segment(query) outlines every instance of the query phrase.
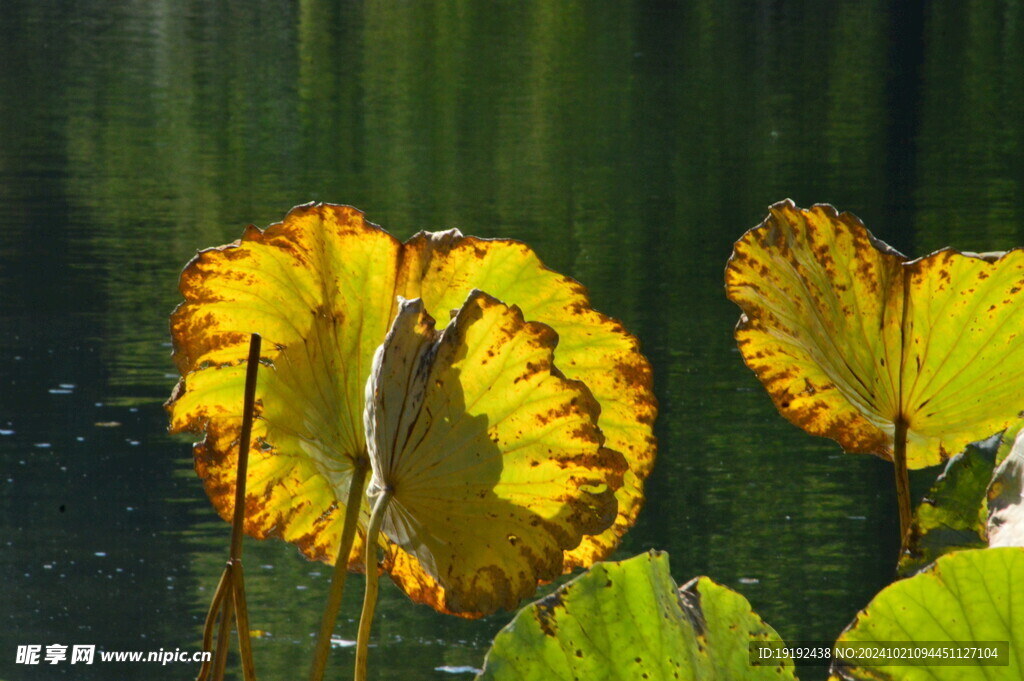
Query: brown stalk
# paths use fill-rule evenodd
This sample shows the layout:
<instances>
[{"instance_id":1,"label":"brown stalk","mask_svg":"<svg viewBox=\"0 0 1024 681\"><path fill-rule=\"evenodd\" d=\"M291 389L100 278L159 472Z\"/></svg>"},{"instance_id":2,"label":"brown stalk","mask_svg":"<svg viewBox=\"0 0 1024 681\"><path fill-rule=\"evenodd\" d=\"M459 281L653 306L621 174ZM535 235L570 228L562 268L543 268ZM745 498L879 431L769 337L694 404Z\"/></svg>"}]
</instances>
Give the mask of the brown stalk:
<instances>
[{"instance_id":1,"label":"brown stalk","mask_svg":"<svg viewBox=\"0 0 1024 681\"><path fill-rule=\"evenodd\" d=\"M205 681L212 668L214 681L222 681L225 672L230 633L230 626L233 619L237 632L244 679L248 681L256 681L249 635L249 624L244 585L244 573L241 559L248 457L254 413L256 383L260 357L261 337L257 334L251 334L243 401L243 412L236 482L236 490L229 558L211 603L204 626L203 652L211 652L214 623L219 611L220 622L215 653L212 662L204 662L197 677L197 681Z\"/></svg>"}]
</instances>

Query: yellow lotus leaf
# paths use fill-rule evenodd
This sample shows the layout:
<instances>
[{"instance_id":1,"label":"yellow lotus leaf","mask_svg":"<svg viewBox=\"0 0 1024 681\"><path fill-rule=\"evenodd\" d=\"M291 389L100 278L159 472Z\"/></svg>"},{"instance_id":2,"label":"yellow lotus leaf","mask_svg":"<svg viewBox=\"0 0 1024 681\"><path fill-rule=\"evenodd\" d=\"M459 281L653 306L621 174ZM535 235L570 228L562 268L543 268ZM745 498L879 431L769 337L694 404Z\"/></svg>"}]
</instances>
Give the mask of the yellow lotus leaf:
<instances>
[{"instance_id":1,"label":"yellow lotus leaf","mask_svg":"<svg viewBox=\"0 0 1024 681\"><path fill-rule=\"evenodd\" d=\"M897 425L906 429L906 466L912 469L933 465L962 450L968 443L990 436L1018 418L1024 403L1024 250L983 256L945 249L912 261L872 236L856 217L823 204L800 210L789 200L772 205L768 219L738 240L726 271L727 294L743 311L735 335L744 359L767 389L781 414L809 432L835 439L848 451L874 454L892 460Z\"/></svg>"},{"instance_id":2,"label":"yellow lotus leaf","mask_svg":"<svg viewBox=\"0 0 1024 681\"><path fill-rule=\"evenodd\" d=\"M618 511L612 527L598 535L589 535L566 556L566 570L586 566L609 556L635 521L643 502L643 483L653 466L656 449L653 426L657 411L650 364L640 352L638 341L617 321L591 309L585 287L574 280L548 269L526 244L514 240L465 237L455 229L440 233L420 233L404 244L397 294L409 299L420 297L434 319L446 319L450 311L459 307L473 288L480 289L500 300L518 306L526 319L550 325L560 337L554 360L567 377L585 382L601 407L599 425L606 439L606 446L624 454L628 467L621 487L616 492Z\"/></svg>"},{"instance_id":3,"label":"yellow lotus leaf","mask_svg":"<svg viewBox=\"0 0 1024 681\"><path fill-rule=\"evenodd\" d=\"M400 585L427 586L421 597L439 610L460 614L490 613L499 607L511 609L535 590L538 580L550 580L563 572L564 552L576 547L584 536L603 532L616 518L615 490L621 485L625 462L619 453L606 448L597 421L601 409L584 383L566 379L552 362L558 337L548 325L524 321L521 311L474 290L448 326L440 333L419 299L403 302L389 334L376 355L366 390L365 425L373 474L368 492L372 500L388 490L382 525L392 576Z\"/></svg>"},{"instance_id":4,"label":"yellow lotus leaf","mask_svg":"<svg viewBox=\"0 0 1024 681\"><path fill-rule=\"evenodd\" d=\"M554 359L567 377L585 382L600 405L599 423L608 447L624 454L628 468L616 496L618 513L612 526L565 553L565 568L588 564L609 554L634 521L643 501L642 485L653 464L655 445L652 429L656 411L649 366L636 341L618 322L591 309L582 285L545 267L527 246L517 241L464 237L457 231L419 234L403 245L350 207L310 203L293 209L282 222L261 230L250 226L238 242L200 252L182 272L180 286L184 301L170 318L175 360L182 377L168 404L172 431L206 433L195 449L196 469L221 517L229 518L234 504L234 480L248 337L256 331L264 340L257 394L257 412L247 479L246 533L258 538L276 536L295 543L310 558L334 562L354 467L368 464L362 420L364 390L376 348L382 343L397 312L397 297L422 298L427 312L441 320L460 307L475 287L521 309L525 318L552 326L560 339ZM360 537L349 555L350 566L362 566ZM362 508L361 538L369 510Z\"/></svg>"},{"instance_id":5,"label":"yellow lotus leaf","mask_svg":"<svg viewBox=\"0 0 1024 681\"><path fill-rule=\"evenodd\" d=\"M264 232L250 226L240 241L200 252L183 271L179 287L186 301L175 310L171 320L175 359L182 377L168 404L172 431L206 432L206 438L195 446L196 468L216 509L225 520L232 514L248 336L255 331L263 337L262 366L258 378L257 411L248 466L245 532L260 539L275 536L296 544L310 559L333 560L337 552L353 463L366 456L362 424L362 393L374 351L389 328L388 311L392 305L398 244L387 233L367 228L359 212L346 208L323 213L310 206L291 212L288 223L273 225ZM350 555L358 559L361 542L358 537Z\"/></svg>"}]
</instances>

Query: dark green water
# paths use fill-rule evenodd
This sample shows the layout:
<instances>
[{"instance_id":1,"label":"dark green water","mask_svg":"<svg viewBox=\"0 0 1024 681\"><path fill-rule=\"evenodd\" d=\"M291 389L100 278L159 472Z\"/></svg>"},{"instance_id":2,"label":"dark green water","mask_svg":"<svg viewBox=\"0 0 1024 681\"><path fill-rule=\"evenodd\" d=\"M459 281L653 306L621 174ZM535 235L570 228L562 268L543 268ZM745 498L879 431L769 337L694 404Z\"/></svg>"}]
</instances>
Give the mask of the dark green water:
<instances>
[{"instance_id":1,"label":"dark green water","mask_svg":"<svg viewBox=\"0 0 1024 681\"><path fill-rule=\"evenodd\" d=\"M660 448L645 510L619 553L623 557L654 547L669 551L677 582L702 573L738 590L787 639L832 639L893 575L896 535L890 465L805 435L781 419L736 350L730 334L739 312L724 298L722 273L733 242L779 199L831 203L858 214L876 235L913 256L947 245L966 250L996 250L1024 244L1024 19L1019 3L747 2L536 2L340 3L315 1L106 3L8 0L0 8L0 626L0 679L191 679L192 665L115 664L26 666L14 663L18 644L92 644L107 650L196 649L204 612L227 552L229 528L214 515L191 468L189 442L168 437L162 404L174 383L166 318L178 300L176 275L196 249L234 240L248 222L266 226L297 204L315 199L356 205L402 239L420 229L460 228L469 234L523 238L549 265L586 283L598 308L623 320L639 337L655 368ZM267 633L253 643L261 679L304 678L330 570L284 544L245 545L252 626ZM385 588L370 665L376 679L469 679L436 668L480 665L490 639L511 614L471 623L441 616ZM339 633L354 639L359 579L353 577ZM349 677L351 648L335 650L330 678Z\"/></svg>"}]
</instances>

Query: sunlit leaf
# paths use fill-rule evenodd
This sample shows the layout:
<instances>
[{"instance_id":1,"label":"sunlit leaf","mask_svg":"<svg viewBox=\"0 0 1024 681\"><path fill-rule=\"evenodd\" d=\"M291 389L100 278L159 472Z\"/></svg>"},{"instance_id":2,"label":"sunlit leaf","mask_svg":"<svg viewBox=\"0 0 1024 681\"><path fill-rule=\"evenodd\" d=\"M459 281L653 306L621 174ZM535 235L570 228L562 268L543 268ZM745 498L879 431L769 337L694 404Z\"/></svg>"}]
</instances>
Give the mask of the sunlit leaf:
<instances>
[{"instance_id":1,"label":"sunlit leaf","mask_svg":"<svg viewBox=\"0 0 1024 681\"><path fill-rule=\"evenodd\" d=\"M489 613L500 607L511 609L535 590L538 580L550 580L563 572L563 551L576 547L584 535L601 533L617 515L614 491L621 485L625 462L619 453L603 447L604 439L597 425L599 406L583 383L564 379L552 361L558 338L548 325L524 321L521 312L475 290L443 332L436 331L420 300L403 302L391 331L377 353L367 388L365 420L373 474L369 491L373 500L387 487L391 494L381 525L393 555L400 551L409 555L389 569L396 582L422 586L436 580L441 588L424 598L441 610L459 613Z\"/></svg>"},{"instance_id":2,"label":"sunlit leaf","mask_svg":"<svg viewBox=\"0 0 1024 681\"><path fill-rule=\"evenodd\" d=\"M294 543L311 559L335 559L353 462L366 454L362 426L362 395L374 351L389 327L399 245L390 235L366 225L360 212L344 208L329 211L309 206L293 210L286 221L261 231L250 226L239 242L200 252L182 273L180 287L185 300L171 317L174 357L182 377L169 404L172 431L206 432L206 437L195 449L196 469L221 517L230 517L234 502L235 443L239 433L245 345L250 332L259 332L264 340L257 398L259 417L252 428L255 445L248 466L246 533L259 538L277 536ZM357 540L351 555L358 563L361 541Z\"/></svg>"},{"instance_id":3,"label":"sunlit leaf","mask_svg":"<svg viewBox=\"0 0 1024 681\"><path fill-rule=\"evenodd\" d=\"M422 298L429 314L445 321L475 287L521 309L525 319L550 325L560 337L554 361L568 378L585 381L600 405L599 423L608 447L624 454L628 468L616 496L618 512L613 525L599 535L588 536L564 557L566 569L607 556L636 517L643 499L642 485L653 464L655 448L652 427L656 411L649 364L639 352L637 341L616 322L591 309L584 289L576 282L545 268L532 251L521 242L464 237L456 231L419 234L403 245L350 207L314 204L294 208L283 221L262 231L250 226L239 242L201 252L183 271L180 286L185 301L171 317L174 357L182 377L168 405L172 431L206 432L205 440L195 447L196 467L217 510L227 519L233 506L235 454L232 446L238 437L246 341L252 331L264 337L254 441L249 463L246 533L258 537L277 536L296 543L309 558L334 561L354 462L368 460L362 426L363 393L375 349L382 343L397 310L397 297ZM361 566L362 542L358 537L349 558L352 566Z\"/></svg>"},{"instance_id":4,"label":"sunlit leaf","mask_svg":"<svg viewBox=\"0 0 1024 681\"><path fill-rule=\"evenodd\" d=\"M934 562L940 556L956 550L987 547L986 533L987 509L985 499L995 466L995 460L1002 438L999 434L980 443L970 445L961 453L951 458L940 475L915 511L908 539L907 551L900 558L898 570L901 575L909 575Z\"/></svg>"},{"instance_id":5,"label":"sunlit leaf","mask_svg":"<svg viewBox=\"0 0 1024 681\"><path fill-rule=\"evenodd\" d=\"M852 644L861 644L868 649L903 642L911 648L937 648L940 643L985 647L991 642L1009 642L1007 665L977 666L964 659L961 665L938 664L935 658L927 660L920 654L912 654L898 666L882 666L863 659L833 666L833 680L856 681L975 681L1019 681L1024 673L1024 591L1020 587L1020 576L1024 574L1024 548L1000 548L959 551L939 558L932 567L910 578L896 582L880 592L843 633L835 644L841 649Z\"/></svg>"},{"instance_id":6,"label":"sunlit leaf","mask_svg":"<svg viewBox=\"0 0 1024 681\"><path fill-rule=\"evenodd\" d=\"M588 535L577 548L566 553L566 568L586 566L611 554L623 534L634 524L643 501L643 484L653 465L656 448L653 426L657 411L650 365L640 352L638 342L618 322L592 309L584 286L547 268L526 244L514 240L465 237L455 230L439 233L419 233L402 247L398 294L408 299L421 297L429 314L436 319L447 319L450 310L458 308L472 289L479 289L508 304L517 305L527 321L538 321L553 327L559 338L554 361L567 378L583 381L601 406L599 423L608 447L624 454L628 467L621 487L615 492L618 508L614 524L600 535Z\"/></svg>"},{"instance_id":7,"label":"sunlit leaf","mask_svg":"<svg viewBox=\"0 0 1024 681\"><path fill-rule=\"evenodd\" d=\"M750 665L748 645L756 641L781 641L775 631L751 611L750 604L740 595L705 578L695 579L677 591L669 571L667 554L652 551L621 562L596 564L586 573L524 609L496 636L479 679L485 681L552 681L640 679L703 679L709 681L739 681L794 679L790 662L767 666Z\"/></svg>"},{"instance_id":8,"label":"sunlit leaf","mask_svg":"<svg viewBox=\"0 0 1024 681\"><path fill-rule=\"evenodd\" d=\"M809 432L835 439L848 451L870 453L892 459L896 422L907 426L906 463L912 469L937 464L972 442L992 435L1017 418L1024 402L1024 253L1016 249L1000 256L965 254L946 249L912 262L870 234L856 217L821 204L803 210L786 200L772 206L769 218L738 241L726 272L728 295L744 311L735 334L745 360L765 385L782 415Z\"/></svg>"}]
</instances>

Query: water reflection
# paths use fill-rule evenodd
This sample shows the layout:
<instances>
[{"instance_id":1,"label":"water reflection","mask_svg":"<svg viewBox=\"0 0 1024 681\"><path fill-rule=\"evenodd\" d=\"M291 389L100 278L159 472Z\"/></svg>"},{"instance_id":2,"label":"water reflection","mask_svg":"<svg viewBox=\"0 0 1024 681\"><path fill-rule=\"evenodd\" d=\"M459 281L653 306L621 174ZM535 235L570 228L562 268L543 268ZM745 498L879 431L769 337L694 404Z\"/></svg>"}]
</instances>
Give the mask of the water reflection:
<instances>
[{"instance_id":1,"label":"water reflection","mask_svg":"<svg viewBox=\"0 0 1024 681\"><path fill-rule=\"evenodd\" d=\"M13 0L0 13L0 133L0 448L5 632L0 677L24 678L12 651L19 643L94 643L108 649L191 648L226 551L227 526L215 519L191 470L187 443L167 438L162 403L172 384L166 317L178 300L175 277L195 249L231 241L248 221L265 226L297 203L318 199L353 203L403 239L418 229L449 227L528 240L552 268L571 273L590 286L597 307L621 318L642 338L656 370L661 454L648 488L650 501L620 555L655 547L669 550L677 580L704 573L745 593L763 616L789 638L831 638L891 575L895 540L889 465L804 435L780 419L731 344L737 311L723 296L722 271L733 241L779 198L831 202L859 214L877 235L914 256L947 244L984 251L1024 243L1020 212L1021 12L1017 2L951 4L825 3L474 3L250 3L66 4ZM268 679L304 674L328 574L282 543L246 545L258 667ZM479 666L488 639L508 616L472 623L441 617L386 588L380 611L375 678L452 678L437 667ZM54 666L47 674L110 679L110 668ZM120 678L153 678L153 668L128 664L113 672ZM353 639L354 598L339 633ZM352 655L341 647L334 654L340 675Z\"/></svg>"}]
</instances>

